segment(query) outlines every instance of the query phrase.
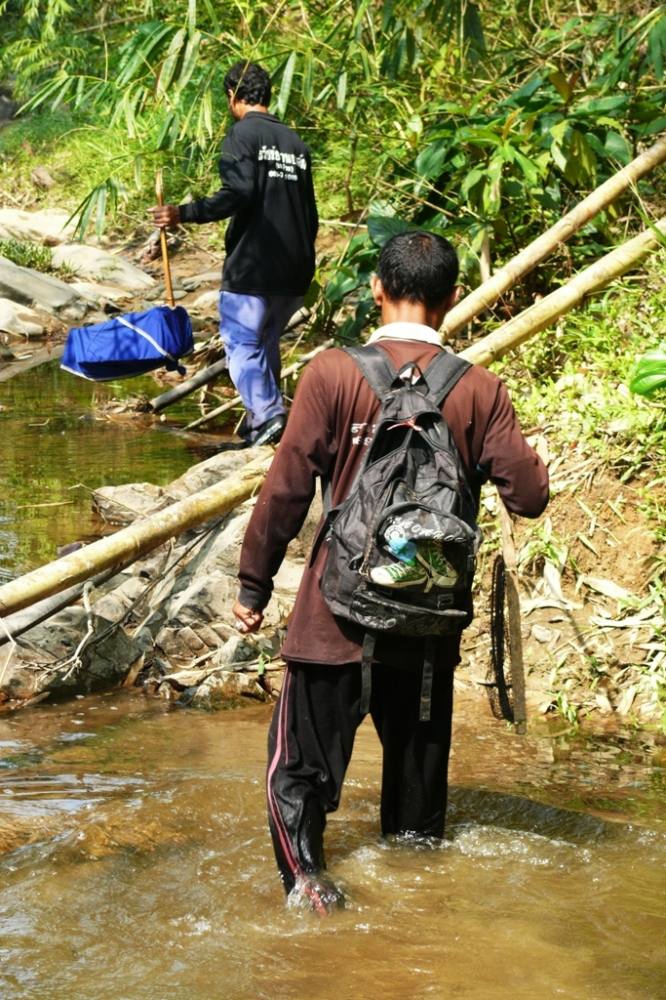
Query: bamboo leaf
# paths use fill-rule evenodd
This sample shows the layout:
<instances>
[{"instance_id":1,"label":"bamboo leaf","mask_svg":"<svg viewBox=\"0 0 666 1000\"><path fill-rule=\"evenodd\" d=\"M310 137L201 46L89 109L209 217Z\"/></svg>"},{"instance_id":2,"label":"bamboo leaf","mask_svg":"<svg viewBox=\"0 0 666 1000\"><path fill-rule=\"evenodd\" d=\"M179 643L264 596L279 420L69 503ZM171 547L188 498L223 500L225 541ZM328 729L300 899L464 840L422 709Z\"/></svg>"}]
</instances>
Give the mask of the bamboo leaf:
<instances>
[{"instance_id":1,"label":"bamboo leaf","mask_svg":"<svg viewBox=\"0 0 666 1000\"><path fill-rule=\"evenodd\" d=\"M132 39L121 48L120 58L115 79L116 85L122 87L132 80L140 70L150 69L150 57L163 40L171 34L173 29L169 24L158 22L148 22L141 25Z\"/></svg>"},{"instance_id":2,"label":"bamboo leaf","mask_svg":"<svg viewBox=\"0 0 666 1000\"><path fill-rule=\"evenodd\" d=\"M178 90L182 90L186 87L190 80L198 62L201 37L201 33L195 30L188 38L177 83Z\"/></svg>"},{"instance_id":3,"label":"bamboo leaf","mask_svg":"<svg viewBox=\"0 0 666 1000\"><path fill-rule=\"evenodd\" d=\"M96 204L96 224L95 228L97 238L99 239L103 233L105 222L107 199L107 185L106 183L99 188Z\"/></svg>"},{"instance_id":4,"label":"bamboo leaf","mask_svg":"<svg viewBox=\"0 0 666 1000\"><path fill-rule=\"evenodd\" d=\"M288 59L284 69L277 103L277 112L278 116L284 116L288 103L292 86L294 72L296 65L298 53L293 50Z\"/></svg>"},{"instance_id":5,"label":"bamboo leaf","mask_svg":"<svg viewBox=\"0 0 666 1000\"><path fill-rule=\"evenodd\" d=\"M182 50L187 38L187 34L186 30L181 28L175 34L172 39L163 62L156 88L158 97L164 97L173 79Z\"/></svg>"},{"instance_id":6,"label":"bamboo leaf","mask_svg":"<svg viewBox=\"0 0 666 1000\"><path fill-rule=\"evenodd\" d=\"M345 71L339 75L336 92L336 105L339 110L343 110L345 105L347 89L347 72Z\"/></svg>"},{"instance_id":7,"label":"bamboo leaf","mask_svg":"<svg viewBox=\"0 0 666 1000\"><path fill-rule=\"evenodd\" d=\"M312 52L305 52L302 76L302 81L301 92L304 100L307 105L311 104L313 99L314 73L313 59Z\"/></svg>"}]
</instances>

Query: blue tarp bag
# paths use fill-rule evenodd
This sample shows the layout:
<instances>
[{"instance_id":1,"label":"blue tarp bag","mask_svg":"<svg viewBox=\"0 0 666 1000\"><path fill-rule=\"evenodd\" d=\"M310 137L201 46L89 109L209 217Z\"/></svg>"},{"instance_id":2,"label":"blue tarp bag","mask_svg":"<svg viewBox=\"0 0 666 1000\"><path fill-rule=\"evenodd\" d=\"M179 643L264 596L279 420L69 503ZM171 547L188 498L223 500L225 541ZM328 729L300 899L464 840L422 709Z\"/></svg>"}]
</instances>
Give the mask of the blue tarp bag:
<instances>
[{"instance_id":1,"label":"blue tarp bag","mask_svg":"<svg viewBox=\"0 0 666 1000\"><path fill-rule=\"evenodd\" d=\"M90 380L101 381L137 376L163 366L168 370L185 374L185 370L179 363L179 359L193 351L193 339L190 317L183 307L158 306L141 313L129 313L99 324L76 328L69 331L60 366L64 370Z\"/></svg>"}]
</instances>

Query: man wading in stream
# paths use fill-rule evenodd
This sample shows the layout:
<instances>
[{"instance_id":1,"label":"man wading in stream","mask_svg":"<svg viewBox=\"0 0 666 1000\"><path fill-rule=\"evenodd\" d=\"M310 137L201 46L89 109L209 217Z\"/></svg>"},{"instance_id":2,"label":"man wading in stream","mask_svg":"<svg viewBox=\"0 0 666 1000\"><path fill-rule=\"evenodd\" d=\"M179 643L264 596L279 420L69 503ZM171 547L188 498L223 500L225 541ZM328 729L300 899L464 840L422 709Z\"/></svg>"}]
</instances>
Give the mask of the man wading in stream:
<instances>
[{"instance_id":1,"label":"man wading in stream","mask_svg":"<svg viewBox=\"0 0 666 1000\"><path fill-rule=\"evenodd\" d=\"M286 424L285 406L279 389L281 364L279 340L287 322L301 305L314 273L315 259L314 246L318 225L309 151L296 133L267 111L271 95L271 78L261 66L241 60L225 75L224 86L234 123L222 143L219 170L222 186L217 193L179 206L171 205L151 208L155 225L171 227L183 223L206 223L232 217L225 236L226 253L219 306L221 336L224 343L230 376L247 410L240 432L248 446L278 442Z\"/></svg>"},{"instance_id":2,"label":"man wading in stream","mask_svg":"<svg viewBox=\"0 0 666 1000\"><path fill-rule=\"evenodd\" d=\"M323 840L327 814L337 809L357 727L362 721L362 629L331 613L319 587L329 551L324 542L306 568L289 623L283 654L287 668L270 729L267 788L270 828L281 878L294 901L322 913L343 903L343 895L325 873ZM247 527L240 560L240 594L233 611L240 632L258 629L288 543L299 533L319 480L334 509L349 493L380 412L380 402L350 355L340 349L329 349L310 363L300 381L287 427ZM369 711L382 744L381 833L441 838L444 831L452 709L453 671L459 660L460 630L436 640L429 719L420 721L424 646L429 640L391 635L377 638L372 666ZM382 249L371 287L384 324L369 338L396 370L423 371L442 351L437 330L457 296L458 261L453 247L444 239L423 231L394 236ZM476 508L482 482L492 480L509 510L527 517L539 516L548 501L548 475L543 463L524 438L505 387L497 377L481 367L469 366L446 396L440 410L456 444ZM444 572L430 553L427 563L394 564L384 580L387 600L408 584L408 571L425 580L426 573ZM472 605L468 590L462 599Z\"/></svg>"}]
</instances>

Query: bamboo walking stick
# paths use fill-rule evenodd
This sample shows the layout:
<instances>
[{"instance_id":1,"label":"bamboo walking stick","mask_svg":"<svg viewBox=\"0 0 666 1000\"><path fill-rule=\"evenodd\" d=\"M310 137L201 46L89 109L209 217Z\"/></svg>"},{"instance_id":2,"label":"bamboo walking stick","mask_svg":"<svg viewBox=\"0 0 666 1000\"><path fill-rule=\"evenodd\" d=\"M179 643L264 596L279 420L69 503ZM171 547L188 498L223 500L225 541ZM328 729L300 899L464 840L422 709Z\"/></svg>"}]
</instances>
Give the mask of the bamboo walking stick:
<instances>
[{"instance_id":1,"label":"bamboo walking stick","mask_svg":"<svg viewBox=\"0 0 666 1000\"><path fill-rule=\"evenodd\" d=\"M554 225L526 247L522 251L449 311L444 319L441 331L444 337L453 335L480 313L493 306L502 295L555 249L595 215L612 202L624 191L656 166L666 161L666 135L663 135L656 143L596 189Z\"/></svg>"},{"instance_id":2,"label":"bamboo walking stick","mask_svg":"<svg viewBox=\"0 0 666 1000\"><path fill-rule=\"evenodd\" d=\"M162 225L159 231L165 289L165 297L168 305L173 309L175 306L168 253L166 228ZM156 173L156 179L155 186L157 202L159 206L163 206L163 193L162 170L158 169Z\"/></svg>"}]
</instances>

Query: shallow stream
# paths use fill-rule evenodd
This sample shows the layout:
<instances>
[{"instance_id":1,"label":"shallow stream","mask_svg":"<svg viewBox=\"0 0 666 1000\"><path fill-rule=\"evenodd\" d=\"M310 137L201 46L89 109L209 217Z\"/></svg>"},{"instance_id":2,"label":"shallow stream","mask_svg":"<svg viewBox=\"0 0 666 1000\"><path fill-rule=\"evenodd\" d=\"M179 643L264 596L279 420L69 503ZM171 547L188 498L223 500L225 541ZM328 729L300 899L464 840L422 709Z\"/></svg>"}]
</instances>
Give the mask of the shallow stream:
<instances>
[{"instance_id":1,"label":"shallow stream","mask_svg":"<svg viewBox=\"0 0 666 1000\"><path fill-rule=\"evenodd\" d=\"M40 706L0 718L0 993L3 1000L303 1000L393 1000L467 998L474 1000L655 1000L666 995L666 751L649 735L557 736L545 728L519 738L493 719L479 697L462 687L458 694L447 835L439 847L385 844L378 835L380 749L370 724L361 728L341 810L330 821L326 844L331 872L348 892L348 910L325 920L286 909L276 874L264 813L263 771L270 706L208 715L123 692ZM90 516L90 489L106 484L141 480L164 484L204 455L191 452L192 441L142 418L95 420L95 405L122 391L116 386L95 386L62 374L54 362L0 385L0 576L16 574L54 558L57 546L97 534L103 527Z\"/></svg>"},{"instance_id":2,"label":"shallow stream","mask_svg":"<svg viewBox=\"0 0 666 1000\"><path fill-rule=\"evenodd\" d=\"M666 994L666 802L664 798L665 750L648 739L627 736L557 737L545 730L519 738L490 717L479 698L463 690L458 697L447 836L439 848L386 844L378 837L379 747L371 725L361 727L340 811L329 822L327 846L330 871L349 893L347 911L324 919L286 909L276 874L264 814L263 772L270 705L210 715L174 708L127 693L86 698L65 706L45 705L0 720L0 840L0 996L50 1000L244 1000L311 997L320 1000L407 1000L411 998L654 1000Z\"/></svg>"},{"instance_id":3,"label":"shallow stream","mask_svg":"<svg viewBox=\"0 0 666 1000\"><path fill-rule=\"evenodd\" d=\"M0 384L0 584L3 578L25 572L56 557L58 546L98 536L105 526L91 514L91 491L103 485L145 481L164 486L205 455L196 449L196 437L179 435L178 427L199 414L192 397L169 409L164 422L149 416L118 414L101 417L98 409L116 398L125 399L130 395L154 396L161 390L151 378L137 378L120 383L92 383L61 371L57 361L41 365Z\"/></svg>"}]
</instances>

